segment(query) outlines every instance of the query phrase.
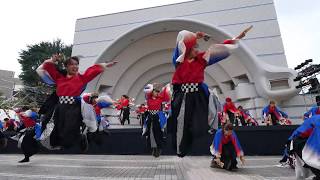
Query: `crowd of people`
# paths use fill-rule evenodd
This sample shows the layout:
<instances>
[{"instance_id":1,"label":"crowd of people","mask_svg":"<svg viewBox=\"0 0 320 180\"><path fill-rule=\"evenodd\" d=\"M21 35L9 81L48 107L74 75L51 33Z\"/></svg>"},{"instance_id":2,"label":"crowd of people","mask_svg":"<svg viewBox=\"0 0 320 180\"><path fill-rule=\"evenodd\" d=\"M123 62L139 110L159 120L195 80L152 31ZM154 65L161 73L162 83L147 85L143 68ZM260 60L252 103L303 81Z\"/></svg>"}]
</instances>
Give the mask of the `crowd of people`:
<instances>
[{"instance_id":1,"label":"crowd of people","mask_svg":"<svg viewBox=\"0 0 320 180\"><path fill-rule=\"evenodd\" d=\"M252 27L248 27L235 38L226 40L221 43L211 45L207 51L198 51L198 41L202 39L208 40L208 35L202 32L179 31L172 61L175 68L171 84L166 85L156 84L147 84L144 89L146 103L138 105L136 110L143 130L142 135L147 138L153 157L159 157L163 148L164 132L171 133L173 146L178 157L184 157L189 153L194 139L207 135L208 131L215 134L210 150L212 154L211 167L217 167L232 170L237 168L237 156L244 163L244 153L233 127L238 126L256 126L260 124L240 104L237 108L231 98L227 97L223 106L222 106L213 92L204 82L204 74L205 68L227 58L238 47L238 43ZM130 108L134 107L132 99L126 95L115 101L108 96L100 96L95 93L83 93L86 84L104 71L117 63L116 61L105 63L96 64L90 67L82 74L78 73L79 65L79 57L71 57L64 62L66 72L62 72L57 68L56 63L62 60L59 54L54 54L50 59L46 60L38 67L37 72L44 82L56 85L56 90L46 101L39 111L32 109L24 109L17 113L20 120L19 124L7 118L1 128L15 130L19 132L15 137L25 156L20 162L28 162L31 156L37 153L40 145L50 149L58 150L78 146L84 153L88 148L88 140L99 143L99 134L104 132L109 125L108 120L101 115L101 109L113 107L119 111L121 124L130 123ZM306 120L288 140L293 143L293 149L289 149L308 166L297 166L301 168L309 168L319 179L319 158L315 160L310 157L319 157L319 116L314 114L319 113L319 109L306 113ZM267 125L286 125L291 124L287 114L280 110L273 100L262 111L263 122ZM0 133L1 145L5 145L3 133ZM301 145L300 138L304 138L305 145Z\"/></svg>"}]
</instances>

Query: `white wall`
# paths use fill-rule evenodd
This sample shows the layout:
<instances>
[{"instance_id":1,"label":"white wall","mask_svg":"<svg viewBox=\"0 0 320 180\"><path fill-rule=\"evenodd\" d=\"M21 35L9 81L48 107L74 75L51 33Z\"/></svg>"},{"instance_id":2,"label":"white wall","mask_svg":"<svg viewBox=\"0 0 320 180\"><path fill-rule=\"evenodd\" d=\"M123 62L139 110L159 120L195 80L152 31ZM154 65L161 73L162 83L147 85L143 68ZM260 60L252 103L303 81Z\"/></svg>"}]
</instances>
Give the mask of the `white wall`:
<instances>
[{"instance_id":1,"label":"white wall","mask_svg":"<svg viewBox=\"0 0 320 180\"><path fill-rule=\"evenodd\" d=\"M200 0L164 6L111 14L85 18L77 20L76 25L74 38L73 55L81 55L85 57L81 61L81 70L94 63L98 56L107 47L118 37L132 29L140 26L145 23L164 18L183 18L200 21L221 28L232 35L236 35L244 28L250 25L254 25L253 31L249 33L245 40L246 45L250 47L255 54L263 61L272 64L283 66L287 66L286 60L274 5L272 0L243 0L239 1L229 0Z\"/></svg>"}]
</instances>

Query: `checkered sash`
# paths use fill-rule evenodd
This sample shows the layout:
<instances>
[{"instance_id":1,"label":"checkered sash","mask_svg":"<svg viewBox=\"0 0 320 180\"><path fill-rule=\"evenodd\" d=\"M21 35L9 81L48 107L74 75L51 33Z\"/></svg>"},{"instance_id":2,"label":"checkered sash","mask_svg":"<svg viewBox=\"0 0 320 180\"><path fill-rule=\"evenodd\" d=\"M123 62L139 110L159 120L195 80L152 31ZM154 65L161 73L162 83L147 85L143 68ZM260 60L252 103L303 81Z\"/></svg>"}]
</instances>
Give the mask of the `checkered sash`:
<instances>
[{"instance_id":1,"label":"checkered sash","mask_svg":"<svg viewBox=\"0 0 320 180\"><path fill-rule=\"evenodd\" d=\"M160 111L156 110L148 110L150 114L154 115L158 113Z\"/></svg>"},{"instance_id":2,"label":"checkered sash","mask_svg":"<svg viewBox=\"0 0 320 180\"><path fill-rule=\"evenodd\" d=\"M62 104L75 104L76 102L76 101L75 97L71 96L59 96L59 103Z\"/></svg>"},{"instance_id":3,"label":"checkered sash","mask_svg":"<svg viewBox=\"0 0 320 180\"><path fill-rule=\"evenodd\" d=\"M198 92L199 90L199 83L185 83L187 84L182 84L181 86L181 90L186 93L194 92Z\"/></svg>"}]
</instances>

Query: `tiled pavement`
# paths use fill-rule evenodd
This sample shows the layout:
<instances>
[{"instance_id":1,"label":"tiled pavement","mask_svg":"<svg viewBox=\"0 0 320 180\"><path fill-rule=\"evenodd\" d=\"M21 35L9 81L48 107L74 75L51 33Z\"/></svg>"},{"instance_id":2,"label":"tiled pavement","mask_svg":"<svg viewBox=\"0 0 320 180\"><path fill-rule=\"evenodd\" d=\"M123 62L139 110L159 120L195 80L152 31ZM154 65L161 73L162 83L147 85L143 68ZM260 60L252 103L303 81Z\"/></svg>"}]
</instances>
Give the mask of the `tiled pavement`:
<instances>
[{"instance_id":1,"label":"tiled pavement","mask_svg":"<svg viewBox=\"0 0 320 180\"><path fill-rule=\"evenodd\" d=\"M83 180L122 179L139 180L152 180L156 179L161 180L173 180L177 179L196 180L204 180L208 179L213 180L253 180L270 179L289 180L294 179L294 169L276 167L279 157L254 156L246 157L246 164L234 172L230 172L220 169L213 169L209 167L210 161L210 157L206 156L189 156L184 158L180 158L173 156L162 156L159 158L154 158L150 156L126 155L36 155L32 157L31 162L26 164L20 164L16 162L24 157L19 154L0 154L0 180L41 179L41 180L50 179L72 180L76 179Z\"/></svg>"}]
</instances>

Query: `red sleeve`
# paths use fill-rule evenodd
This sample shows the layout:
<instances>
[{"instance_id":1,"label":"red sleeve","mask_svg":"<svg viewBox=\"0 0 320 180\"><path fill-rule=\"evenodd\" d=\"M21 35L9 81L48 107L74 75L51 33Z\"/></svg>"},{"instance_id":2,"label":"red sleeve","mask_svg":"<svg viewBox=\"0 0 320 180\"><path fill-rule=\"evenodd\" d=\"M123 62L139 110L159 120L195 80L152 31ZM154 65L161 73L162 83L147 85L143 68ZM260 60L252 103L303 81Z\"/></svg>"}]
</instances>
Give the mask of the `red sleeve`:
<instances>
[{"instance_id":1,"label":"red sleeve","mask_svg":"<svg viewBox=\"0 0 320 180\"><path fill-rule=\"evenodd\" d=\"M64 76L58 72L56 68L54 63L49 62L45 62L43 65L43 69L46 71L47 71L54 81L55 81L61 77Z\"/></svg>"},{"instance_id":2,"label":"red sleeve","mask_svg":"<svg viewBox=\"0 0 320 180\"><path fill-rule=\"evenodd\" d=\"M90 82L93 79L102 72L103 72L104 68L99 65L94 65L90 67L89 67L82 76L83 82L86 83Z\"/></svg>"},{"instance_id":3,"label":"red sleeve","mask_svg":"<svg viewBox=\"0 0 320 180\"><path fill-rule=\"evenodd\" d=\"M171 101L170 100L170 97L168 93L167 94L167 89L165 88L159 93L161 94L159 94L162 99L162 101L167 102Z\"/></svg>"},{"instance_id":4,"label":"red sleeve","mask_svg":"<svg viewBox=\"0 0 320 180\"><path fill-rule=\"evenodd\" d=\"M89 102L90 98L90 95L89 94L85 94L83 97L83 99L86 103L90 104L90 100Z\"/></svg>"},{"instance_id":5,"label":"red sleeve","mask_svg":"<svg viewBox=\"0 0 320 180\"><path fill-rule=\"evenodd\" d=\"M227 39L225 40L224 40L223 44L235 44L236 42L236 40L231 39Z\"/></svg>"},{"instance_id":6,"label":"red sleeve","mask_svg":"<svg viewBox=\"0 0 320 180\"><path fill-rule=\"evenodd\" d=\"M228 110L226 103L223 108L223 110L226 114Z\"/></svg>"}]
</instances>

